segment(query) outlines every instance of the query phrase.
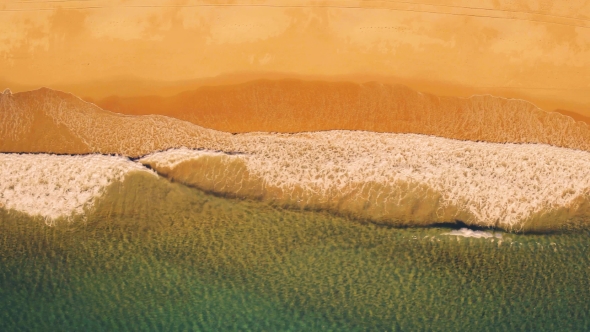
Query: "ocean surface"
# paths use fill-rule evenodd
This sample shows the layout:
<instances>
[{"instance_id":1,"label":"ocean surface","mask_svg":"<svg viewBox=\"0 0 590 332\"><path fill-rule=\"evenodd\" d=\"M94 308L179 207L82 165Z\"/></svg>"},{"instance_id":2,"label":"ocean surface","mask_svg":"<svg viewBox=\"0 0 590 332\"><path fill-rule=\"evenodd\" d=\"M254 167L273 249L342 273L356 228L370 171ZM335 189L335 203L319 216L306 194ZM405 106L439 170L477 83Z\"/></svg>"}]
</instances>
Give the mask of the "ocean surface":
<instances>
[{"instance_id":1,"label":"ocean surface","mask_svg":"<svg viewBox=\"0 0 590 332\"><path fill-rule=\"evenodd\" d=\"M590 330L590 232L587 220L590 152L548 146L466 142L416 135L335 132L279 136L257 136L248 140L265 149L230 152L183 149L163 151L135 159L105 155L0 154L0 330L47 330L352 331L586 331Z\"/></svg>"},{"instance_id":2,"label":"ocean surface","mask_svg":"<svg viewBox=\"0 0 590 332\"><path fill-rule=\"evenodd\" d=\"M547 113L526 102L485 96L457 99L428 96L398 88L368 85L358 88L358 103L341 100L336 90L327 101L324 94L309 90L315 97L308 100L296 93L287 99L256 87L237 99L241 117L228 117L218 110L235 110L224 96L207 112L188 112L205 118L185 121L161 115L129 116L110 112L67 93L46 89L0 96L0 151L14 153L0 153L0 331L137 331L590 331L590 126L557 113ZM236 132L263 130L302 131L291 126L302 119L319 127L295 134L254 132L235 134L204 128L194 123L209 123ZM320 130L332 128L365 129L374 131ZM258 98L260 93L278 100ZM301 101L294 110L291 101Z\"/></svg>"}]
</instances>

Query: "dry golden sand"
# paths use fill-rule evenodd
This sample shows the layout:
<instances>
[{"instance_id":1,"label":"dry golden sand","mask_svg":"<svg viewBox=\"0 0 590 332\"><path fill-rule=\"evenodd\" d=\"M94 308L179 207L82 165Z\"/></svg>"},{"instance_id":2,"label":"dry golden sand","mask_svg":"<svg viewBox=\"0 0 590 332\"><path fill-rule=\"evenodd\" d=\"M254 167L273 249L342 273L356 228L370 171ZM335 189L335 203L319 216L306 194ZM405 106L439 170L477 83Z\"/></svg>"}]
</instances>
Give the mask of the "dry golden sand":
<instances>
[{"instance_id":1,"label":"dry golden sand","mask_svg":"<svg viewBox=\"0 0 590 332\"><path fill-rule=\"evenodd\" d=\"M384 1L238 0L234 1L168 0L93 0L89 1L1 1L0 10L0 87L32 89L45 86L96 99L111 95L166 95L171 87L181 93L172 84L215 80L220 76L251 73L254 78L268 78L267 73L281 73L291 77L353 81L363 76L385 83L393 79L418 91L428 91L440 95L468 96L477 92L529 100L547 110L566 109L590 116L590 3L586 0L553 1L541 0L470 0ZM236 77L221 84L239 83ZM445 86L425 89L438 82ZM449 84L459 88L449 92Z\"/></svg>"}]
</instances>

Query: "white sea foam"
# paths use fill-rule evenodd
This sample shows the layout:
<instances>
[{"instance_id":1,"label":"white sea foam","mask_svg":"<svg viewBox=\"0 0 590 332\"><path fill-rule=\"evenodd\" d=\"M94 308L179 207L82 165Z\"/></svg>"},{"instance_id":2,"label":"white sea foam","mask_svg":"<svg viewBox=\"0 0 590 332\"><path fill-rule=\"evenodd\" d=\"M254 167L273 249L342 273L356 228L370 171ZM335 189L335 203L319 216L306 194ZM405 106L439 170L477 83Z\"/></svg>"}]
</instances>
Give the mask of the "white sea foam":
<instances>
[{"instance_id":1,"label":"white sea foam","mask_svg":"<svg viewBox=\"0 0 590 332\"><path fill-rule=\"evenodd\" d=\"M383 134L367 132L332 131L289 135L255 133L234 136L227 150L242 152L237 154L183 148L150 154L140 160L161 174L212 192L263 199L294 206L325 209L381 222L410 225L422 225L460 220L468 224L514 230L533 229L539 225L550 228L575 217L590 218L590 152L535 144L505 144L463 141L413 134ZM144 167L125 158L96 155L73 156L0 154L0 203L3 207L53 219L81 213L114 181L121 180L131 171L147 171Z\"/></svg>"},{"instance_id":2,"label":"white sea foam","mask_svg":"<svg viewBox=\"0 0 590 332\"><path fill-rule=\"evenodd\" d=\"M173 149L161 152L157 152L144 157L139 161L147 164L153 161L157 161L158 168L173 168L186 161L192 160L204 156L214 156L212 157L231 156L223 152L204 150L194 150L184 147L177 149Z\"/></svg>"},{"instance_id":3,"label":"white sea foam","mask_svg":"<svg viewBox=\"0 0 590 332\"><path fill-rule=\"evenodd\" d=\"M517 229L532 218L541 223L561 222L576 215L588 199L590 191L590 153L540 144L506 144L464 141L413 134L385 134L366 132L333 131L299 134L253 134L237 135L234 148L246 154L223 156L223 163L239 160L243 162L250 177L258 176L262 192L272 191L275 196L290 197L290 203L323 207L319 202L325 202L329 209L340 211L350 210L350 202L357 202L360 217L383 220L390 219L411 223L418 218L431 223L461 220L469 224ZM144 157L141 161L157 170L162 167L173 168L184 161L220 157L219 153L181 149L157 153ZM212 190L223 193L241 190L245 186L232 183L241 179L233 177L223 180L230 172L216 172ZM550 215L561 208L559 215ZM432 212L419 214L425 209ZM544 216L555 220L543 220ZM204 169L193 169L200 173Z\"/></svg>"},{"instance_id":4,"label":"white sea foam","mask_svg":"<svg viewBox=\"0 0 590 332\"><path fill-rule=\"evenodd\" d=\"M94 202L112 182L123 180L127 173L134 171L149 171L140 165L122 157L105 156L101 155L75 156L62 156L42 154L0 154L0 207L11 209L32 215L45 217L48 221L83 213L85 209L91 207Z\"/></svg>"},{"instance_id":5,"label":"white sea foam","mask_svg":"<svg viewBox=\"0 0 590 332\"><path fill-rule=\"evenodd\" d=\"M501 234L497 234L495 235L489 232L483 231L473 230L466 228L460 228L462 229L452 231L447 233L443 233L442 235L458 236L464 237L483 238L495 238L493 237L502 238Z\"/></svg>"}]
</instances>

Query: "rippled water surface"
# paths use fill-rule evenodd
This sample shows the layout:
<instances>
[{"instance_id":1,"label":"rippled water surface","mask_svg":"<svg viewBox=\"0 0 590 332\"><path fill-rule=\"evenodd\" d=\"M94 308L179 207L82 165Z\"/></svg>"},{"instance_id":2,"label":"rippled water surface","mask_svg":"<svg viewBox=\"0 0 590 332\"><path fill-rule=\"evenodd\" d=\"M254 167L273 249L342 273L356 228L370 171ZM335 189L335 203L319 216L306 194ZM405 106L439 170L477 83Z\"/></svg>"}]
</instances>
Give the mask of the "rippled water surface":
<instances>
[{"instance_id":1,"label":"rippled water surface","mask_svg":"<svg viewBox=\"0 0 590 332\"><path fill-rule=\"evenodd\" d=\"M163 330L364 331L368 330L501 331L507 330L550 331L590 331L590 234L587 229L547 235L521 235L506 233L470 238L444 234L454 231L447 228L391 228L356 221L320 212L283 210L263 203L220 198L147 174L136 174L111 187L103 199L81 219L48 227L43 220L12 211L0 210L0 330Z\"/></svg>"}]
</instances>

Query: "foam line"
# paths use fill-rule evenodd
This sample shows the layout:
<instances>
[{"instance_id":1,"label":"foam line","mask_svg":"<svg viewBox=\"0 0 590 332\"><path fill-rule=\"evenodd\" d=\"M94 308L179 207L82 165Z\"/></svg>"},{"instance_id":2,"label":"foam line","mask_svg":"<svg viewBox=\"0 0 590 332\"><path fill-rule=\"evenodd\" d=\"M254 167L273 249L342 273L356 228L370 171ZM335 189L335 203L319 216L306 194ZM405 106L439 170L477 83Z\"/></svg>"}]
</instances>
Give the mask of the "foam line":
<instances>
[{"instance_id":1,"label":"foam line","mask_svg":"<svg viewBox=\"0 0 590 332\"><path fill-rule=\"evenodd\" d=\"M452 231L447 233L443 233L442 235L458 236L462 237L485 238L492 238L496 237L498 238L502 238L502 235L498 233L499 234L493 234L489 232L483 231L472 230L467 228L460 228L462 229Z\"/></svg>"}]
</instances>

